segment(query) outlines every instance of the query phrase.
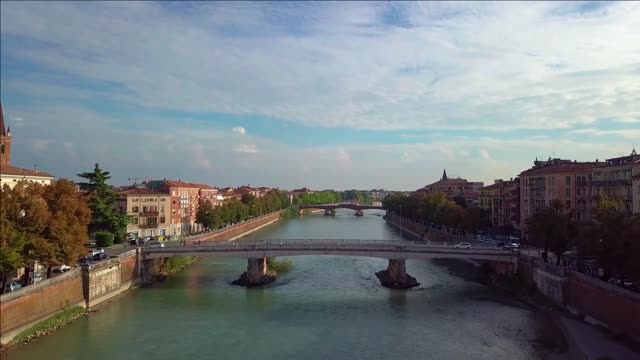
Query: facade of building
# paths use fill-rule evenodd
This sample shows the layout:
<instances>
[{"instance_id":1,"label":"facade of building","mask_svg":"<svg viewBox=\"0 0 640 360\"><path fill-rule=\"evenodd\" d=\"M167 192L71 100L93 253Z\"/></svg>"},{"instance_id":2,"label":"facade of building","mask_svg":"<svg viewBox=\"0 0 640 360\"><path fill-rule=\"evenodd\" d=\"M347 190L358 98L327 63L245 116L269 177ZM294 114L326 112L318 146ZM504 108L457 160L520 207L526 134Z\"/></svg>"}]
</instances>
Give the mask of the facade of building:
<instances>
[{"instance_id":1,"label":"facade of building","mask_svg":"<svg viewBox=\"0 0 640 360\"><path fill-rule=\"evenodd\" d=\"M508 180L496 179L495 183L487 186L480 189L479 206L489 212L492 225L496 228L503 228L509 225L516 231L520 229L520 178Z\"/></svg>"},{"instance_id":2,"label":"facade of building","mask_svg":"<svg viewBox=\"0 0 640 360\"><path fill-rule=\"evenodd\" d=\"M537 210L549 205L553 199L559 199L567 210L572 210L577 221L591 221L592 195L592 173L594 168L601 166L602 162L578 162L569 160L555 159L550 159L546 161L536 161L531 169L524 171L520 174L520 223L521 229L525 229L526 220Z\"/></svg>"},{"instance_id":3,"label":"facade of building","mask_svg":"<svg viewBox=\"0 0 640 360\"><path fill-rule=\"evenodd\" d=\"M127 226L127 234L133 234L137 237L154 236L165 236L174 234L174 226L172 226L170 213L171 209L171 198L168 193L158 192L145 188L135 187L118 191L118 198L117 203L120 209L126 212L130 222Z\"/></svg>"},{"instance_id":4,"label":"facade of building","mask_svg":"<svg viewBox=\"0 0 640 360\"><path fill-rule=\"evenodd\" d=\"M632 168L632 187L633 209L633 213L640 213L640 160L636 160Z\"/></svg>"},{"instance_id":5,"label":"facade of building","mask_svg":"<svg viewBox=\"0 0 640 360\"><path fill-rule=\"evenodd\" d=\"M218 206L222 205L223 201L223 197L219 194L219 190L217 188L204 184L192 184L198 186L199 190L199 204L206 202L210 202L214 206Z\"/></svg>"},{"instance_id":6,"label":"facade of building","mask_svg":"<svg viewBox=\"0 0 640 360\"><path fill-rule=\"evenodd\" d=\"M420 189L416 190L417 192L438 193L443 193L447 199L452 199L458 196L464 197L468 206L479 205L480 194L484 184L483 182L471 182L462 178L449 178L446 173L446 168L441 179Z\"/></svg>"},{"instance_id":7,"label":"facade of building","mask_svg":"<svg viewBox=\"0 0 640 360\"><path fill-rule=\"evenodd\" d=\"M145 182L146 187L161 192L169 194L171 198L171 217L172 231L171 235L179 236L183 235L187 235L200 230L200 225L196 223L196 214L199 203L199 197L200 189L198 185L178 180L165 180L153 180Z\"/></svg>"},{"instance_id":8,"label":"facade of building","mask_svg":"<svg viewBox=\"0 0 640 360\"><path fill-rule=\"evenodd\" d=\"M620 200L622 203L622 210L631 213L634 211L633 187L632 186L633 168L640 164L640 154L639 156L634 148L630 155L616 158L607 159L605 163L593 169L592 180L592 205L595 205L599 196L603 195Z\"/></svg>"},{"instance_id":9,"label":"facade of building","mask_svg":"<svg viewBox=\"0 0 640 360\"><path fill-rule=\"evenodd\" d=\"M11 163L11 147L12 137L10 127L5 127L5 122L1 103L0 106L0 188L6 184L12 189L19 181L25 180L46 185L50 184L54 177L50 174L46 172L13 166Z\"/></svg>"}]
</instances>

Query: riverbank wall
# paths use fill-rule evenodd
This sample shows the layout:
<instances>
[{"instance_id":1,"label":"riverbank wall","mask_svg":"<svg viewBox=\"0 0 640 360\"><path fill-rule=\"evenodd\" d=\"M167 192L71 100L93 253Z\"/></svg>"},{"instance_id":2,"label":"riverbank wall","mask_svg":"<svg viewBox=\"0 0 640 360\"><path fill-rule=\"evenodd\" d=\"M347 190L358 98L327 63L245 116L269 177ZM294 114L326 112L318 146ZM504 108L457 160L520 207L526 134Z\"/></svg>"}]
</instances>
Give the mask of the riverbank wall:
<instances>
[{"instance_id":1,"label":"riverbank wall","mask_svg":"<svg viewBox=\"0 0 640 360\"><path fill-rule=\"evenodd\" d=\"M134 248L117 256L104 261L72 269L57 276L0 296L0 344L4 346L11 342L18 334L70 307L79 306L90 309L115 297L152 279L160 271L159 260L157 266L144 266L140 248ZM244 235L275 222L280 218L280 211L214 232L202 234L187 239L187 241L221 241L230 240Z\"/></svg>"},{"instance_id":2,"label":"riverbank wall","mask_svg":"<svg viewBox=\"0 0 640 360\"><path fill-rule=\"evenodd\" d=\"M403 234L415 239L431 242L441 242L456 243L470 240L467 238L436 229L426 225L406 218L402 218L394 213L388 213L384 216L384 220L390 225L396 228L401 229Z\"/></svg>"},{"instance_id":3,"label":"riverbank wall","mask_svg":"<svg viewBox=\"0 0 640 360\"><path fill-rule=\"evenodd\" d=\"M544 261L538 257L520 254L518 259L517 276L521 285L527 285L535 284L536 291L557 307L568 311L590 323L598 325L608 329L615 334L623 335L635 341L640 342L640 313L640 294L605 282L597 278L587 276L569 268L560 267ZM455 242L461 241L465 238L443 232L405 218L401 220L398 216L386 214L385 221L396 228L402 226L403 233L426 241Z\"/></svg>"}]
</instances>

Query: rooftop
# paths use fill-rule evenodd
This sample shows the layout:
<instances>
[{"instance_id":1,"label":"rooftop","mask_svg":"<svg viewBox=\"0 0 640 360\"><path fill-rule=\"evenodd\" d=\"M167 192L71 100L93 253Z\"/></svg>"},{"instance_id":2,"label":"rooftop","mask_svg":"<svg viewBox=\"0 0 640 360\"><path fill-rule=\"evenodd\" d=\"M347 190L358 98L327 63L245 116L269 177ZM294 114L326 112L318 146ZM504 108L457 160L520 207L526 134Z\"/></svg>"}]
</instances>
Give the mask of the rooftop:
<instances>
[{"instance_id":1,"label":"rooftop","mask_svg":"<svg viewBox=\"0 0 640 360\"><path fill-rule=\"evenodd\" d=\"M33 176L53 178L54 176L49 173L43 171L35 170L8 165L4 165L0 170L0 174L6 175L27 176Z\"/></svg>"}]
</instances>

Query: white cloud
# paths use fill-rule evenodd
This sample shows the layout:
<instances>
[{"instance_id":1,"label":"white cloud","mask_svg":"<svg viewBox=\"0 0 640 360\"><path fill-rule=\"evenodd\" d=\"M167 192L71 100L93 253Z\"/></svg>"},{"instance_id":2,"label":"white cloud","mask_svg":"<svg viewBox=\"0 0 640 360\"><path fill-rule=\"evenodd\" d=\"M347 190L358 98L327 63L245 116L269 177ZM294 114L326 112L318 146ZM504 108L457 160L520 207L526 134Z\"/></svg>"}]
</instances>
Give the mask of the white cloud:
<instances>
[{"instance_id":1,"label":"white cloud","mask_svg":"<svg viewBox=\"0 0 640 360\"><path fill-rule=\"evenodd\" d=\"M24 119L20 117L16 117L12 119L17 122L22 122L23 120Z\"/></svg>"},{"instance_id":2,"label":"white cloud","mask_svg":"<svg viewBox=\"0 0 640 360\"><path fill-rule=\"evenodd\" d=\"M212 170L212 165L206 154L205 155L204 146L198 143L192 145L191 149L193 157L198 168L204 170Z\"/></svg>"},{"instance_id":3,"label":"white cloud","mask_svg":"<svg viewBox=\"0 0 640 360\"><path fill-rule=\"evenodd\" d=\"M491 160L491 157L489 153L486 149L482 149L480 150L480 154L482 158L482 159L487 160Z\"/></svg>"},{"instance_id":4,"label":"white cloud","mask_svg":"<svg viewBox=\"0 0 640 360\"><path fill-rule=\"evenodd\" d=\"M3 2L1 30L4 41L9 35L34 40L2 51L2 56L35 63L91 82L114 84L113 89L61 88L59 79L34 76L24 80L3 80L3 87L40 96L80 99L97 94L123 103L185 111L263 115L309 125L366 129L468 128L479 129L530 128L564 128L592 123L602 118L631 122L640 120L640 67L637 59L640 43L635 38L640 5L632 2L611 3L596 11L585 11L580 3L517 3L513 4L431 3L380 4L376 3L326 3L285 7L268 4L194 4L189 11L172 11L158 3L104 3L87 6L71 3L49 3ZM407 26L401 28L381 22L390 5L405 13ZM57 86L62 91L42 91ZM299 27L301 32L292 34L290 29Z\"/></svg>"},{"instance_id":5,"label":"white cloud","mask_svg":"<svg viewBox=\"0 0 640 360\"><path fill-rule=\"evenodd\" d=\"M236 146L234 150L235 152L246 153L255 153L257 152L257 148L255 144L242 144L237 146Z\"/></svg>"},{"instance_id":6,"label":"white cloud","mask_svg":"<svg viewBox=\"0 0 640 360\"><path fill-rule=\"evenodd\" d=\"M245 128L243 127L236 127L232 128L232 131L236 133L244 135L246 132Z\"/></svg>"}]
</instances>

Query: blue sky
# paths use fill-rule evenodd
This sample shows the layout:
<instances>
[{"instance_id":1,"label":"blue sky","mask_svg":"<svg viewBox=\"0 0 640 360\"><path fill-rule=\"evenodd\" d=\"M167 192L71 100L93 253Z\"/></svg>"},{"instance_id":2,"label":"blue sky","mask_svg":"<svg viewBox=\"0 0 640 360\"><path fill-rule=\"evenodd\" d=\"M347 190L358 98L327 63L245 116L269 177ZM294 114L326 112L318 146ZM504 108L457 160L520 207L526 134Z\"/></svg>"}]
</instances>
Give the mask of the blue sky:
<instances>
[{"instance_id":1,"label":"blue sky","mask_svg":"<svg viewBox=\"0 0 640 360\"><path fill-rule=\"evenodd\" d=\"M625 155L640 144L640 44L635 37L640 33L640 4L631 2L485 3L437 3L333 2L319 3L179 2L44 3L4 2L0 4L0 100L14 136L13 164L47 170L59 177L72 178L99 162L119 185L134 177L175 178L220 186L248 184L286 187L415 189L437 179L445 166L449 174L489 183L498 178L510 178L529 167L535 158L553 156L587 161Z\"/></svg>"}]
</instances>

